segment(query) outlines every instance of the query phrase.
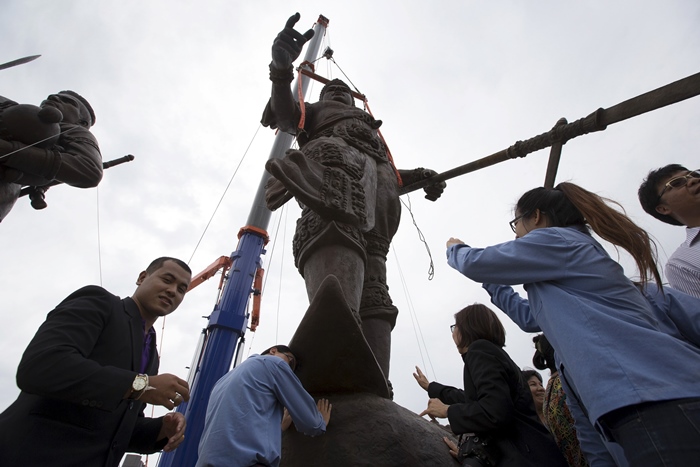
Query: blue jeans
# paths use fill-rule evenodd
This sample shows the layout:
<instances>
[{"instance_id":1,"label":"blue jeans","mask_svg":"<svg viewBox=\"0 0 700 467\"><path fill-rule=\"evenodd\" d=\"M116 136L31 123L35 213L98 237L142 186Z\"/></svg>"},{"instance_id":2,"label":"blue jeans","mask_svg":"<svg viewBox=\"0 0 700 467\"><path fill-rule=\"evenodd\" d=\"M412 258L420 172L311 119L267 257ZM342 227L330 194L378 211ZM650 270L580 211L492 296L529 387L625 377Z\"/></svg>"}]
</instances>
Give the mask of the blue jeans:
<instances>
[{"instance_id":1,"label":"blue jeans","mask_svg":"<svg viewBox=\"0 0 700 467\"><path fill-rule=\"evenodd\" d=\"M618 409L602 417L614 440L622 446L630 467L677 466L686 466L697 465L700 455L700 398L693 398L645 403Z\"/></svg>"}]
</instances>

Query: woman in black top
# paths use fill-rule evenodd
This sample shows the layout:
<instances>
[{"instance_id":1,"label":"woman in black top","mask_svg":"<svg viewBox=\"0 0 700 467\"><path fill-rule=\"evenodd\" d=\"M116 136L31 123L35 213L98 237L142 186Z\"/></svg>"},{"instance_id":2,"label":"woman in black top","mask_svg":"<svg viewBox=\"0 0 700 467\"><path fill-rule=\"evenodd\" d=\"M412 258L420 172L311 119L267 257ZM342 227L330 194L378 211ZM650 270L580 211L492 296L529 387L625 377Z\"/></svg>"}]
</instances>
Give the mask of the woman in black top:
<instances>
[{"instance_id":1,"label":"woman in black top","mask_svg":"<svg viewBox=\"0 0 700 467\"><path fill-rule=\"evenodd\" d=\"M566 463L550 434L540 422L536 414L530 390L522 378L519 368L503 349L505 342L505 330L493 311L481 304L473 304L455 314L455 324L451 327L453 339L464 362L464 390L428 381L419 369L414 375L421 386L428 391L430 398L427 409L420 415L428 415L432 418L448 418L451 430L460 436L459 452L452 452L464 466L483 466L514 467L531 466L566 467Z\"/></svg>"}]
</instances>

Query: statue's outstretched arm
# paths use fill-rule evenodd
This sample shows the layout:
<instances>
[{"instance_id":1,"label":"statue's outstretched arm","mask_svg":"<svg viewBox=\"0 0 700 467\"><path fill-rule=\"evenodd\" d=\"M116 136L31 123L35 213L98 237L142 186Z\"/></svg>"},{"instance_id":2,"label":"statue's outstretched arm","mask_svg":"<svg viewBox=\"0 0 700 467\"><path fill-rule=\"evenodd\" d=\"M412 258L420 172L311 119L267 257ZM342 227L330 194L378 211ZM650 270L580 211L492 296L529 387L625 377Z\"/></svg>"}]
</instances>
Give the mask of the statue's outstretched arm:
<instances>
[{"instance_id":1,"label":"statue's outstretched arm","mask_svg":"<svg viewBox=\"0 0 700 467\"><path fill-rule=\"evenodd\" d=\"M418 168L410 170L398 170L403 182L403 186L408 186L419 181L433 176L438 173L434 170L422 168ZM425 198L431 201L436 201L442 194L447 185L445 181L426 186L424 189L425 193Z\"/></svg>"},{"instance_id":2,"label":"statue's outstretched arm","mask_svg":"<svg viewBox=\"0 0 700 467\"><path fill-rule=\"evenodd\" d=\"M0 139L0 157L21 149L8 157L0 159L0 165L5 169L4 177L9 179L1 180L26 185L32 185L41 186L55 180L80 188L96 187L101 180L103 172L101 156L97 141L90 131L80 126L68 124L61 124L61 130L65 132L59 139L57 146L47 149L36 147L28 147L22 143Z\"/></svg>"},{"instance_id":3,"label":"statue's outstretched arm","mask_svg":"<svg viewBox=\"0 0 700 467\"><path fill-rule=\"evenodd\" d=\"M272 46L272 61L270 65L270 78L272 82L271 98L263 114L262 125L278 128L288 133L296 134L297 126L301 115L298 104L294 100L290 87L294 74L293 62L298 58L305 43L314 36L314 32L311 28L303 34L299 33L293 27L301 16L297 13L288 19L284 28L276 37Z\"/></svg>"}]
</instances>

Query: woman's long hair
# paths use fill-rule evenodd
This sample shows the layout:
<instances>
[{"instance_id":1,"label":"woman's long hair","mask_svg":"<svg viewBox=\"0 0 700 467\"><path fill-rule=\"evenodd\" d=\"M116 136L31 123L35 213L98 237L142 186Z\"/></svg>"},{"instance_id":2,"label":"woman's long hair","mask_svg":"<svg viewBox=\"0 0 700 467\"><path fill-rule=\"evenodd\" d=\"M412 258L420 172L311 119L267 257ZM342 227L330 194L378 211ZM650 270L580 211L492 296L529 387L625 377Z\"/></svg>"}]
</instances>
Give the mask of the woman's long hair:
<instances>
[{"instance_id":1,"label":"woman's long hair","mask_svg":"<svg viewBox=\"0 0 700 467\"><path fill-rule=\"evenodd\" d=\"M521 215L529 216L538 209L547 216L549 227L562 227L578 225L588 226L598 235L605 240L628 251L635 261L643 284L649 282L652 277L661 289L663 284L656 263L657 259L656 246L646 231L638 226L624 214L624 210L619 203L588 191L572 183L564 182L551 189L541 187L528 191L521 197L516 206ZM612 209L607 203L619 206L622 212Z\"/></svg>"}]
</instances>

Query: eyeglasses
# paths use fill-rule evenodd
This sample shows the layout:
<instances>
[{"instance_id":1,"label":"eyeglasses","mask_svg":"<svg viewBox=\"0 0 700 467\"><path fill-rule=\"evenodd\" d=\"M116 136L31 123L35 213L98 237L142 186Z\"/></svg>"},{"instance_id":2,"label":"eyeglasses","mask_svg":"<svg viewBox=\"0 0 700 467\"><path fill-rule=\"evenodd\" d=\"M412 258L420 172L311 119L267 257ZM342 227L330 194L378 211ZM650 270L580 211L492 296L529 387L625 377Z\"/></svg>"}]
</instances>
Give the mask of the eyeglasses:
<instances>
[{"instance_id":1,"label":"eyeglasses","mask_svg":"<svg viewBox=\"0 0 700 467\"><path fill-rule=\"evenodd\" d=\"M289 364L292 370L294 371L296 368L296 360L294 356L288 353L283 353L289 360Z\"/></svg>"},{"instance_id":2,"label":"eyeglasses","mask_svg":"<svg viewBox=\"0 0 700 467\"><path fill-rule=\"evenodd\" d=\"M517 224L527 213L516 217L512 220L509 223L510 226L514 234L515 232L516 234L516 228Z\"/></svg>"},{"instance_id":3,"label":"eyeglasses","mask_svg":"<svg viewBox=\"0 0 700 467\"><path fill-rule=\"evenodd\" d=\"M453 333L454 333L455 327L456 329L456 324L452 324L451 326L450 324L450 332Z\"/></svg>"},{"instance_id":4,"label":"eyeglasses","mask_svg":"<svg viewBox=\"0 0 700 467\"><path fill-rule=\"evenodd\" d=\"M680 188L686 185L690 178L700 178L700 168L699 170L695 170L681 176L672 178L665 184L664 188L658 197L660 200L667 190L671 188Z\"/></svg>"}]
</instances>

